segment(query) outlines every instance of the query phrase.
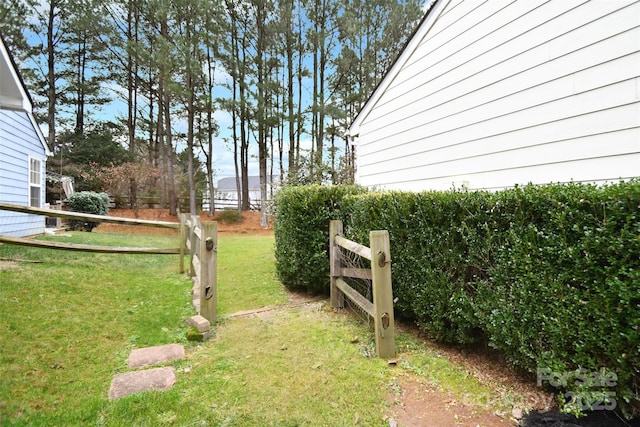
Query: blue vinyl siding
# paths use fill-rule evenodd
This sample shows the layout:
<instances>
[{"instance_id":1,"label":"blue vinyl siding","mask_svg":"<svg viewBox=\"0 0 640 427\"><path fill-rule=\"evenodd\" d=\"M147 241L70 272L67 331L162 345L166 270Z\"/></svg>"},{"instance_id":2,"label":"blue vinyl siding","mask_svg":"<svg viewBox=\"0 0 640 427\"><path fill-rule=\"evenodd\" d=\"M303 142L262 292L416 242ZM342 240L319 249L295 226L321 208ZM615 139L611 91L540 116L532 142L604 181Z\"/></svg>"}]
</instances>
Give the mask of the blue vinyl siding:
<instances>
[{"instance_id":1,"label":"blue vinyl siding","mask_svg":"<svg viewBox=\"0 0 640 427\"><path fill-rule=\"evenodd\" d=\"M30 193L29 186L29 159L34 158L41 161L41 201L44 205L45 195L45 186L46 154L35 130L26 112L0 110L0 202L28 206ZM15 236L25 236L43 233L45 225L45 216L21 214L0 210L0 235Z\"/></svg>"}]
</instances>

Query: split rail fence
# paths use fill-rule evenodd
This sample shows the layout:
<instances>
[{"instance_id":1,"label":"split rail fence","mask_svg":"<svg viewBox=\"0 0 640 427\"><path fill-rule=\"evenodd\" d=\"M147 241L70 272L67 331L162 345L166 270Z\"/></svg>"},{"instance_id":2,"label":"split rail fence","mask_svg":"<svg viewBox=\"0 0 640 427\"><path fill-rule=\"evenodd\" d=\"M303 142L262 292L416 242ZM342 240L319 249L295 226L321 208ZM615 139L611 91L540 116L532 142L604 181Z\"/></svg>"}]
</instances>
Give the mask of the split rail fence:
<instances>
[{"instance_id":1,"label":"split rail fence","mask_svg":"<svg viewBox=\"0 0 640 427\"><path fill-rule=\"evenodd\" d=\"M206 222L202 223L200 217L196 215L180 214L180 272L185 273L184 262L185 255L189 253L189 275L194 282L193 295L193 302L196 312L208 320L212 324L216 323L217 301L217 222Z\"/></svg>"},{"instance_id":2,"label":"split rail fence","mask_svg":"<svg viewBox=\"0 0 640 427\"><path fill-rule=\"evenodd\" d=\"M207 319L212 325L216 320L217 292L217 222L201 222L198 216L181 215L181 223L124 218L47 209L28 207L4 203L0 203L0 210L62 218L72 220L112 223L116 224L166 228L179 230L180 235L179 247L165 248L122 247L75 244L48 241L0 235L0 243L62 250L101 253L140 254L173 254L180 255L180 274L185 272L184 260L187 254L190 260L189 276L194 280L194 306L197 312Z\"/></svg>"},{"instance_id":3,"label":"split rail fence","mask_svg":"<svg viewBox=\"0 0 640 427\"><path fill-rule=\"evenodd\" d=\"M124 218L48 209L29 207L4 203L0 203L0 210L62 218L71 220L112 223L116 224L166 228L177 229L181 226L178 223ZM7 236L0 236L0 243L9 243L18 245L76 251L104 253L154 254L180 254L180 248L157 248L123 247L98 246L45 241Z\"/></svg>"},{"instance_id":4,"label":"split rail fence","mask_svg":"<svg viewBox=\"0 0 640 427\"><path fill-rule=\"evenodd\" d=\"M343 221L330 221L330 268L331 274L330 299L332 308L343 308L345 296L349 299L374 319L374 325L376 348L376 354L382 358L391 358L395 356L395 323L394 318L389 235L387 230L375 231L370 231L370 248L343 237ZM343 265L340 254L341 248L354 253L370 261L372 265L370 269L355 268ZM372 281L372 301L361 294L343 279L347 277L368 280Z\"/></svg>"}]
</instances>

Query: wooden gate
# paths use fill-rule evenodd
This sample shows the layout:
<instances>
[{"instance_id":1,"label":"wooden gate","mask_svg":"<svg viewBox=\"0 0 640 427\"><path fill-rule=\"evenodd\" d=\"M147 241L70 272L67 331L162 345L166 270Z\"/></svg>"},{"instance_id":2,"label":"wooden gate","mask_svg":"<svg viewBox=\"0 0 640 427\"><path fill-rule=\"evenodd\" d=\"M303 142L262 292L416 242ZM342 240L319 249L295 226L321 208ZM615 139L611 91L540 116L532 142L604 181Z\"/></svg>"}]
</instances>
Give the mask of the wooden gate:
<instances>
[{"instance_id":1,"label":"wooden gate","mask_svg":"<svg viewBox=\"0 0 640 427\"><path fill-rule=\"evenodd\" d=\"M349 299L374 319L376 350L378 357L385 358L395 357L395 329L391 272L391 263L389 235L387 230L370 232L370 247L364 246L343 237L343 222L338 220L330 222L330 231L331 305L335 308L343 308L345 295ZM372 262L370 269L354 268L342 265L340 254L340 247ZM361 294L346 282L343 277L350 277L372 281L372 301Z\"/></svg>"}]
</instances>

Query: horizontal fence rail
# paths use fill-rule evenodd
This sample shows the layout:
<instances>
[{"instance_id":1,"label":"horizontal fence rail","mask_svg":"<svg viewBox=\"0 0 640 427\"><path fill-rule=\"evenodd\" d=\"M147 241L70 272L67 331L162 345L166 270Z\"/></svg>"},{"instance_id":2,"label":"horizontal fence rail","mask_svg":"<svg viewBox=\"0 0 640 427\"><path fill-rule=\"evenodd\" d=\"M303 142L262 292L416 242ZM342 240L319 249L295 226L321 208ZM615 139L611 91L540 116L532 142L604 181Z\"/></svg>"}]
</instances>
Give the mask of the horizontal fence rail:
<instances>
[{"instance_id":1,"label":"horizontal fence rail","mask_svg":"<svg viewBox=\"0 0 640 427\"><path fill-rule=\"evenodd\" d=\"M62 250L101 253L142 254L180 254L180 248L157 248L102 246L54 242L25 238L5 236L0 236L0 243L4 243L32 247L37 247ZM181 224L169 222L133 219L64 211L50 209L36 208L4 203L0 203L0 210L37 215L44 215L48 217L58 217L68 219L84 221L113 223L117 224L178 229Z\"/></svg>"},{"instance_id":2,"label":"horizontal fence rail","mask_svg":"<svg viewBox=\"0 0 640 427\"><path fill-rule=\"evenodd\" d=\"M85 221L87 220L97 222L111 223L125 225L131 225L176 229L180 228L180 224L174 222L134 219L82 213L48 209L29 207L4 203L0 203L0 210L10 211L31 214L44 215L50 217L58 217L68 219Z\"/></svg>"},{"instance_id":3,"label":"horizontal fence rail","mask_svg":"<svg viewBox=\"0 0 640 427\"><path fill-rule=\"evenodd\" d=\"M75 244L60 242L55 242L38 240L4 236L0 236L0 243L5 243L23 246L75 251L99 253L143 254L180 254L180 248L155 248L133 247L100 246L80 244Z\"/></svg>"},{"instance_id":4,"label":"horizontal fence rail","mask_svg":"<svg viewBox=\"0 0 640 427\"><path fill-rule=\"evenodd\" d=\"M329 234L331 281L330 290L331 294L330 299L333 308L343 308L345 296L374 319L375 338L377 355L382 358L395 357L395 325L394 318L389 235L387 230L370 232L370 248L342 237L343 225L342 221L331 221ZM370 261L371 269L343 267L340 255L340 247ZM371 280L373 301L369 300L346 282L343 277Z\"/></svg>"},{"instance_id":5,"label":"horizontal fence rail","mask_svg":"<svg viewBox=\"0 0 640 427\"><path fill-rule=\"evenodd\" d=\"M349 240L339 235L335 235L335 241L336 245L340 246L350 251L355 253L364 258L371 261L372 257L372 251L370 248Z\"/></svg>"},{"instance_id":6,"label":"horizontal fence rail","mask_svg":"<svg viewBox=\"0 0 640 427\"><path fill-rule=\"evenodd\" d=\"M345 295L370 316L375 317L375 308L372 302L371 302L357 291L349 286L344 280L340 278L336 278L336 287L345 294Z\"/></svg>"}]
</instances>

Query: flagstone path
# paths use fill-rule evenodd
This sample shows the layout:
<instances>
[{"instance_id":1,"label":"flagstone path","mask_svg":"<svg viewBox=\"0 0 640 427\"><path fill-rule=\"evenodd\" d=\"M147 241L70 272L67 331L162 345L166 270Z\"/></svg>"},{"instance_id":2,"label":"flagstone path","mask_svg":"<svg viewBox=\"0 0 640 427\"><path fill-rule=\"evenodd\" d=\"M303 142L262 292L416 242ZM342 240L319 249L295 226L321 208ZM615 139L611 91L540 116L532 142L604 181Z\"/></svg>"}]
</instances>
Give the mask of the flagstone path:
<instances>
[{"instance_id":1,"label":"flagstone path","mask_svg":"<svg viewBox=\"0 0 640 427\"><path fill-rule=\"evenodd\" d=\"M128 360L128 367L136 370L117 374L113 379L109 391L109 399L113 400L127 396L135 393L154 390L159 391L170 389L177 382L174 367L169 366L145 369L149 367L185 358L185 348L179 344L168 344L131 350ZM187 325L196 328L198 332L210 336L212 332L209 322L199 314L184 320Z\"/></svg>"}]
</instances>

